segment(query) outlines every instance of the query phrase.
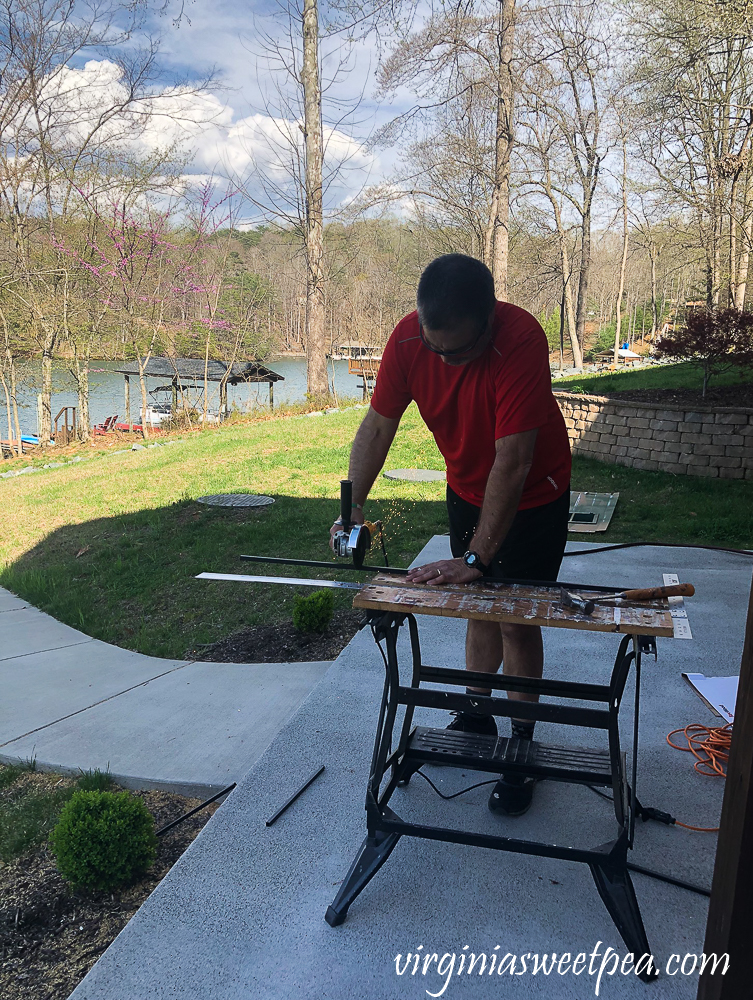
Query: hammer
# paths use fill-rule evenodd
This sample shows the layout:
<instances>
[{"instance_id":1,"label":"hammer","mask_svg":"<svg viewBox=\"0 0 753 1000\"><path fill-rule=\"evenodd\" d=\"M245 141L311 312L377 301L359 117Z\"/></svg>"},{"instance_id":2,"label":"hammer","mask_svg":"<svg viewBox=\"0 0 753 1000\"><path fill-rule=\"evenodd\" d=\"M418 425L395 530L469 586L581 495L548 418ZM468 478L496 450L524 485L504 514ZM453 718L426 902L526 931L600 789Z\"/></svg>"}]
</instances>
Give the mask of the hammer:
<instances>
[{"instance_id":1,"label":"hammer","mask_svg":"<svg viewBox=\"0 0 753 1000\"><path fill-rule=\"evenodd\" d=\"M694 595L695 589L693 585L685 583L655 587L629 590L602 597L592 599L571 593L562 588L560 590L560 601L563 606L572 608L584 614L589 615L593 613L596 603L610 602L614 600L649 601L667 597L676 596L689 597Z\"/></svg>"}]
</instances>

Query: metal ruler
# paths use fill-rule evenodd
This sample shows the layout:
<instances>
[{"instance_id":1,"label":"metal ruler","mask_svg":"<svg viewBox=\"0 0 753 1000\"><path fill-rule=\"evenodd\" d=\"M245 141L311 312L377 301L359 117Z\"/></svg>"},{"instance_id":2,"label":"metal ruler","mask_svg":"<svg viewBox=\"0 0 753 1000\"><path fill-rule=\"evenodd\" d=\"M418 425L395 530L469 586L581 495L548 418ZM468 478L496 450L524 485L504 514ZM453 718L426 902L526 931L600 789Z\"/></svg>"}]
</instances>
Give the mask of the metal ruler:
<instances>
[{"instance_id":1,"label":"metal ruler","mask_svg":"<svg viewBox=\"0 0 753 1000\"><path fill-rule=\"evenodd\" d=\"M316 579L310 579L286 577L259 576L236 574L228 574L205 572L197 575L196 579L219 580L240 583L270 583L321 588L338 588L360 590L364 587L362 583Z\"/></svg>"}]
</instances>

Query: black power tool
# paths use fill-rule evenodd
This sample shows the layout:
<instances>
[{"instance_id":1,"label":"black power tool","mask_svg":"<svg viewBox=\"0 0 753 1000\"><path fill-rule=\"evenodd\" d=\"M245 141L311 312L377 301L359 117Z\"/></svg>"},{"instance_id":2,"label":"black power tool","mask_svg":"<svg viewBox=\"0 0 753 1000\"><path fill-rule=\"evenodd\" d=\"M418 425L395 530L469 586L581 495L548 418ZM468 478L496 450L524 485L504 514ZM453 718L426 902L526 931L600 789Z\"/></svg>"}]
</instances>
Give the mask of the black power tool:
<instances>
[{"instance_id":1,"label":"black power tool","mask_svg":"<svg viewBox=\"0 0 753 1000\"><path fill-rule=\"evenodd\" d=\"M363 524L357 524L352 521L352 480L341 480L340 500L341 506L340 520L342 527L333 537L333 548L336 555L342 558L351 558L355 567L360 568L363 564L366 553L371 547L374 540L379 537L386 567L389 565L387 558L383 534L382 521L370 522L365 520Z\"/></svg>"}]
</instances>

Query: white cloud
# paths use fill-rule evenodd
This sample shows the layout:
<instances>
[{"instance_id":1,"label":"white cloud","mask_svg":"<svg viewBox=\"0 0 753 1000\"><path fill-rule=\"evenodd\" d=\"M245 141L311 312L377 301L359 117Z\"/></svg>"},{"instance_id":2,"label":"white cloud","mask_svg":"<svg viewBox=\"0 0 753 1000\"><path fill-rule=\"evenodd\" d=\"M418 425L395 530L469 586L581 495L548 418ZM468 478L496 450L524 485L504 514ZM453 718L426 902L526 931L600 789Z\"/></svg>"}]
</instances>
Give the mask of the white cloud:
<instances>
[{"instance_id":1,"label":"white cloud","mask_svg":"<svg viewBox=\"0 0 753 1000\"><path fill-rule=\"evenodd\" d=\"M196 187L205 177L242 179L263 202L263 177L278 189L287 187L293 199L295 184L290 179L292 162L302 159L303 137L296 109L298 98L278 101L263 59L252 50L259 47L252 11L229 0L196 0L187 8L190 20L175 28L161 21L160 61L173 78L181 77L189 83L155 89L149 100L135 104L129 113L114 116L100 133L126 152L154 153L175 143L193 156L184 181ZM393 115L393 109L380 106L371 100L377 56L373 43L362 43L351 60L351 70L325 92L332 120L325 128L325 177L330 176L325 199L331 210L352 202L366 184L380 183L393 154L377 155L366 147L364 135ZM60 129L79 140L104 110L127 97L117 64L107 59L94 59L77 66L63 67L50 82L46 96L59 115ZM360 93L364 96L357 113L359 135L333 117ZM208 93L196 93L189 82L208 75L214 67L224 88ZM338 38L328 38L322 44L335 63L342 44ZM279 18L275 29L284 35L285 25Z\"/></svg>"}]
</instances>

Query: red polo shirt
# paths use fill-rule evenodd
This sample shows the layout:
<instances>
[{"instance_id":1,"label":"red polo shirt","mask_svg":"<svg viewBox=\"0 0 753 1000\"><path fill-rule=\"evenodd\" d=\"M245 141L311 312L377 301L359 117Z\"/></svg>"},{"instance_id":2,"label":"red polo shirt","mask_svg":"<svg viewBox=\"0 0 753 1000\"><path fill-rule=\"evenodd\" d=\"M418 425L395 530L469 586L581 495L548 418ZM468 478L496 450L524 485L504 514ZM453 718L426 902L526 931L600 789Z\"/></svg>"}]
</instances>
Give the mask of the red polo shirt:
<instances>
[{"instance_id":1,"label":"red polo shirt","mask_svg":"<svg viewBox=\"0 0 753 1000\"><path fill-rule=\"evenodd\" d=\"M414 399L446 462L448 484L459 496L478 507L482 505L487 479L495 458L495 441L505 436L538 428L532 467L526 480L518 509L536 507L557 499L569 485L571 461L569 442L564 420L552 393L547 339L540 325L529 312L506 302L496 303L493 339L481 357L459 367L444 363L440 356L427 349L420 340L417 312L410 313L395 328L385 349L371 403L374 410L388 419L397 419Z\"/></svg>"}]
</instances>

